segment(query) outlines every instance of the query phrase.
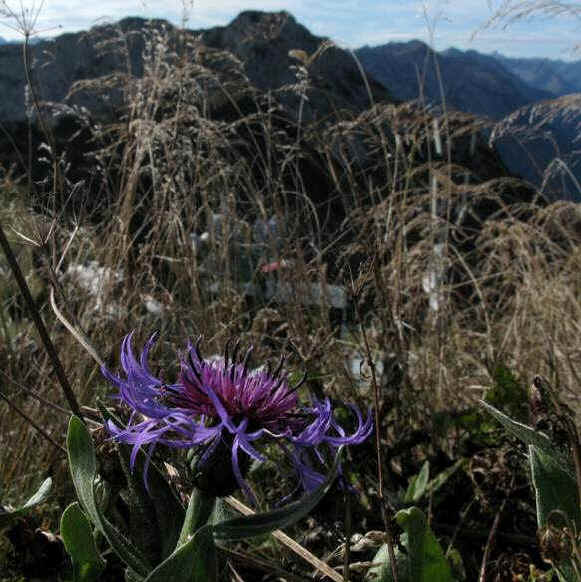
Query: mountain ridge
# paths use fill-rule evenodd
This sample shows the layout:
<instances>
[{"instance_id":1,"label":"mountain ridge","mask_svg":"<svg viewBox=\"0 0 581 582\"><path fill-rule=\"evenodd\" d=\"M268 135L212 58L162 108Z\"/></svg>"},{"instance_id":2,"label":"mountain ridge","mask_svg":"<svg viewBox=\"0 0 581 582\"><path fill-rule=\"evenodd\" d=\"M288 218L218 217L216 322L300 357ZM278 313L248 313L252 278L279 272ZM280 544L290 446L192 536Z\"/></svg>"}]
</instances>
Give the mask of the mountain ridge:
<instances>
[{"instance_id":1,"label":"mountain ridge","mask_svg":"<svg viewBox=\"0 0 581 582\"><path fill-rule=\"evenodd\" d=\"M144 42L135 33L148 27L164 28L177 39L178 30L166 21L128 17L115 24L104 24L93 27L88 32L63 34L30 47L34 69L34 79L42 100L59 103L67 97L70 89L76 81L96 78L115 73L126 74L128 61L131 74L138 77L142 74ZM267 91L297 84L297 67L302 64L288 54L292 49L300 49L311 57L326 39L313 35L287 12L266 13L255 11L241 12L230 24L207 29L182 31L187 42L200 42L210 50L230 52L244 63L245 74L257 88ZM370 97L364 84L356 61L344 50L330 44L307 69L309 74L308 101L302 105L302 113L308 118L316 118L319 109L332 108L365 109L375 100L392 101L389 92L379 81L369 78ZM5 98L0 104L0 119L4 121L25 121L26 113L23 101L25 78L21 58L21 46L13 44L0 45L0 88ZM107 52L98 47L114 44L119 31L126 35L129 58L125 59L111 51ZM95 102L87 102L77 96L68 102L95 110L99 105ZM293 105L297 110L302 97L297 94ZM288 106L293 100L287 95Z\"/></svg>"},{"instance_id":2,"label":"mountain ridge","mask_svg":"<svg viewBox=\"0 0 581 582\"><path fill-rule=\"evenodd\" d=\"M378 48L364 47L355 52L365 72L365 80L360 65L351 53L335 46L325 38L313 35L288 12L243 11L227 25L198 30L178 30L166 21L128 17L113 25L104 23L85 33L67 33L30 47L33 64L33 78L41 100L69 106L85 107L93 116L108 115L122 100L121 88L112 85L104 99L88 92L69 92L76 82L85 80L108 79L129 74L137 78L143 74L145 42L143 32L165 30L176 47L181 43L195 46L194 54L203 67L210 59L218 77L211 87L204 88L211 93L210 104L223 115L229 107L231 116L238 114L220 84L231 72L228 68L233 62L249 98L253 90L272 97L292 122L338 120L338 111L347 110L358 115L374 104L417 99L421 94L420 105L441 106L481 116L498 121L537 103L550 102L555 96L549 91L532 87L493 56L455 49L439 54L420 41L387 44ZM21 62L21 45L0 45L0 89L4 97L0 104L0 120L26 123L25 77ZM523 156L520 152L504 145L503 157L508 168L539 184L539 175L523 173L522 165L511 164L511 156ZM127 50L124 55L102 47L115 47L117 42ZM571 143L569 127L555 129L568 138L563 143ZM232 55L216 65L218 55ZM549 150L544 146L543 157L551 159ZM519 123L528 118L521 114Z\"/></svg>"},{"instance_id":3,"label":"mountain ridge","mask_svg":"<svg viewBox=\"0 0 581 582\"><path fill-rule=\"evenodd\" d=\"M456 49L439 53L421 41L414 40L404 43L389 43L374 47L363 47L355 51L363 66L378 80L391 89L395 97L404 100L420 98L432 104L444 104L454 109L499 120L518 108L537 101L552 98L553 94L525 83L521 78L504 67L496 58L473 51L467 53Z\"/></svg>"},{"instance_id":4,"label":"mountain ridge","mask_svg":"<svg viewBox=\"0 0 581 582\"><path fill-rule=\"evenodd\" d=\"M567 61L544 58L516 58L508 57L497 52L492 55L500 61L505 67L521 77L525 81L534 86L548 90L559 96L581 91L581 60L573 61Z\"/></svg>"}]
</instances>

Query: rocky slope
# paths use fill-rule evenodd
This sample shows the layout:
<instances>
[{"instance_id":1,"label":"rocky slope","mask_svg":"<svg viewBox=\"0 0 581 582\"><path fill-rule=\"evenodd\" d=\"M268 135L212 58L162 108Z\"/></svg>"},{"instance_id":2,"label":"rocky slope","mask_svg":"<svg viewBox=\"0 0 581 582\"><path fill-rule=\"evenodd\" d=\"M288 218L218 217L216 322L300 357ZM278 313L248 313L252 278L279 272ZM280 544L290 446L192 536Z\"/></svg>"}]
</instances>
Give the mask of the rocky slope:
<instances>
[{"instance_id":1,"label":"rocky slope","mask_svg":"<svg viewBox=\"0 0 581 582\"><path fill-rule=\"evenodd\" d=\"M345 119L366 112L372 103L391 103L393 96L403 101L417 97L418 86L422 86L426 102L439 103L443 86L448 107L494 118L501 117L524 105L549 96L546 92L531 88L491 57L478 56L478 67L474 63L474 54L452 53L439 57L441 81L434 67L434 54L421 42L386 45L377 49L362 48L357 54L367 72L365 83L358 64L352 55L313 35L286 12L271 13L244 11L228 25L199 31L178 31L166 22L129 18L114 25L98 26L86 33L66 34L30 47L33 79L40 100L85 107L93 118L109 119L122 100L119 80L128 75L140 78L148 59L146 38L165 30L164 37L171 46L168 53L182 54L215 71L217 81L203 86L211 117L229 122L237 120L241 113L253 114L254 99L270 99L277 110L278 130L284 131L289 148L296 142L296 121L325 121L327 125L343 120L340 110L348 110ZM0 89L4 97L0 104L0 121L13 123L12 134L26 136L27 104L21 45L0 45ZM70 92L76 82L100 78L101 93L93 91ZM269 138L247 125L245 131L255 132L252 137L240 135L243 142L267 144ZM492 168L474 170L480 175L502 175L506 171L496 162ZM375 162L356 158L363 168ZM320 187L320 197L325 198L328 187ZM243 87L239 93L229 93L231 87ZM58 106L55 111L67 113L66 106ZM240 83L230 83L233 75L238 76ZM190 46L191 52L176 50ZM76 146L73 155L82 149ZM5 144L0 144L1 154Z\"/></svg>"},{"instance_id":2,"label":"rocky slope","mask_svg":"<svg viewBox=\"0 0 581 582\"><path fill-rule=\"evenodd\" d=\"M313 35L287 12L269 13L254 11L244 11L227 26L198 31L203 44L214 49L229 51L245 63L245 71L252 83L263 91L294 87L296 91L300 91L301 71L297 71L297 66L304 65L303 71L308 73L307 101L303 114L310 118L341 108L360 111L369 107L372 101L355 60L351 54L330 44L321 46L326 39ZM389 89L370 76L368 80L373 101L391 100ZM283 100L298 102L298 98L290 99L288 91ZM289 55L295 50L295 57Z\"/></svg>"}]
</instances>

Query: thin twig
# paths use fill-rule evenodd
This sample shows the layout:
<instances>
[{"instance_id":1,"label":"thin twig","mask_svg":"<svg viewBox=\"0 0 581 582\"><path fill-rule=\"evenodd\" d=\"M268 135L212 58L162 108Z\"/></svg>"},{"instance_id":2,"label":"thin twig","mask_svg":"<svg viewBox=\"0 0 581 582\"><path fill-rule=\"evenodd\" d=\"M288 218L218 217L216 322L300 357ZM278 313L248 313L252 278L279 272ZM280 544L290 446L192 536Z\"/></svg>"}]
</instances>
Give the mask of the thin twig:
<instances>
[{"instance_id":1,"label":"thin twig","mask_svg":"<svg viewBox=\"0 0 581 582\"><path fill-rule=\"evenodd\" d=\"M241 577L230 562L228 562L228 566L232 574L234 582L244 582L243 578Z\"/></svg>"},{"instance_id":2,"label":"thin twig","mask_svg":"<svg viewBox=\"0 0 581 582\"><path fill-rule=\"evenodd\" d=\"M246 567L248 567L262 571L270 576L279 575L279 579L283 579L289 582L305 582L305 577L293 574L285 570L278 565L269 560L264 559L254 555L217 543L220 552L242 564Z\"/></svg>"},{"instance_id":3,"label":"thin twig","mask_svg":"<svg viewBox=\"0 0 581 582\"><path fill-rule=\"evenodd\" d=\"M21 416L34 428L47 440L55 447L61 451L65 456L68 452L59 444L47 433L38 425L25 413L6 396L0 391L0 397L13 409Z\"/></svg>"},{"instance_id":4,"label":"thin twig","mask_svg":"<svg viewBox=\"0 0 581 582\"><path fill-rule=\"evenodd\" d=\"M73 336L101 367L105 365L103 358L99 355L97 351L90 342L84 333L78 329L71 323L68 320L60 310L56 304L54 293L54 287L51 287L50 292L50 304L57 318L67 329Z\"/></svg>"},{"instance_id":5,"label":"thin twig","mask_svg":"<svg viewBox=\"0 0 581 582\"><path fill-rule=\"evenodd\" d=\"M23 385L15 380L2 370L0 370L0 374L4 376L7 380L24 392L32 396L45 405L58 412L64 415L70 416L70 410L67 409L45 398L37 392ZM86 406L81 406L81 410L87 415L91 414L99 418L99 413L96 409ZM86 416L85 415L85 420L99 426L103 424Z\"/></svg>"},{"instance_id":6,"label":"thin twig","mask_svg":"<svg viewBox=\"0 0 581 582\"><path fill-rule=\"evenodd\" d=\"M350 576L350 566L351 552L350 543L352 531L352 520L351 501L350 492L346 491L344 495L345 505L345 546L343 566L343 574L344 582L349 582Z\"/></svg>"},{"instance_id":7,"label":"thin twig","mask_svg":"<svg viewBox=\"0 0 581 582\"><path fill-rule=\"evenodd\" d=\"M506 497L503 501L498 511L495 516L491 529L488 536L483 556L479 575L478 582L485 582L486 578L486 569L495 540L502 513L509 498Z\"/></svg>"},{"instance_id":8,"label":"thin twig","mask_svg":"<svg viewBox=\"0 0 581 582\"><path fill-rule=\"evenodd\" d=\"M466 519L469 512L473 505L476 501L476 498L473 498L461 513L459 522L454 527L453 532L451 537L445 554L448 555L450 551L454 546L457 537Z\"/></svg>"},{"instance_id":9,"label":"thin twig","mask_svg":"<svg viewBox=\"0 0 581 582\"><path fill-rule=\"evenodd\" d=\"M538 545L538 541L535 536L496 531L496 539L510 544L532 547ZM460 527L459 529L464 540L482 541L487 539L490 532L486 529L471 529ZM439 522L432 522L432 529L436 532L440 532L447 535L452 535L456 534L458 530L458 526ZM452 546L448 546L447 554Z\"/></svg>"},{"instance_id":10,"label":"thin twig","mask_svg":"<svg viewBox=\"0 0 581 582\"><path fill-rule=\"evenodd\" d=\"M2 246L4 253L27 305L30 314L36 327L46 351L53 365L56 375L71 409L74 414L83 420L83 417L74 393L69 383L65 372L53 343L44 324L43 320L32 296L29 288L1 224L0 225L0 246Z\"/></svg>"}]
</instances>

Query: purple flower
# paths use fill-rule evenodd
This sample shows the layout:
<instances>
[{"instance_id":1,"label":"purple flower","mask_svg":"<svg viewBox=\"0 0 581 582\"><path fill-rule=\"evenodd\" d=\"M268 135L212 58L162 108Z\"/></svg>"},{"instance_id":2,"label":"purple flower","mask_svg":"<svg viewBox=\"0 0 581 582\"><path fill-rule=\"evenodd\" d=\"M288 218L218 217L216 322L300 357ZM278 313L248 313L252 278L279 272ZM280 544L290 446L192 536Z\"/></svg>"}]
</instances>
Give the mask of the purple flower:
<instances>
[{"instance_id":1,"label":"purple flower","mask_svg":"<svg viewBox=\"0 0 581 582\"><path fill-rule=\"evenodd\" d=\"M224 359L212 360L202 358L198 345L188 344L177 381L173 384L164 383L151 373L148 363L149 352L158 337L154 333L145 345L138 359L134 356L131 332L122 341L121 360L124 376L117 376L104 367L101 371L109 381L119 389L117 397L132 410L126 428L108 422L108 428L118 442L132 444L131 469L140 449L145 448L147 456L146 468L157 445L190 449L194 455L192 466L196 487L216 496L226 496L241 487L249 498L254 498L244 478L253 460L261 462L266 459L257 447L268 441L277 444L291 462L298 476L299 486L308 491L317 487L324 480L325 448L333 452L341 445L358 444L366 440L373 430L371 413L365 421L358 407L349 405L358 423L353 434L347 434L334 418L330 401L313 399L309 406L300 405L297 390L307 377L291 387L282 357L276 369L251 370L248 365L252 349L248 350L243 358L238 357L239 344L227 343Z\"/></svg>"}]
</instances>

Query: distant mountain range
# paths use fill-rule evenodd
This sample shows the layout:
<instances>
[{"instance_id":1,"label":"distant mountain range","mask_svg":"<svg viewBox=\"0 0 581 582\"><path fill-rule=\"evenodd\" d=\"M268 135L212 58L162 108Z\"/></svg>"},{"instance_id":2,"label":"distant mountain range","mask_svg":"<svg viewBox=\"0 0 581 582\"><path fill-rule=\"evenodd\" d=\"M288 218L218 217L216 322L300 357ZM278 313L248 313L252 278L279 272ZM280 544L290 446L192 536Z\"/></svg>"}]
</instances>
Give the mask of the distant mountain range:
<instances>
[{"instance_id":1,"label":"distant mountain range","mask_svg":"<svg viewBox=\"0 0 581 582\"><path fill-rule=\"evenodd\" d=\"M505 57L499 53L488 55L473 50L463 51L454 48L438 53L421 41L414 40L403 43L389 43L374 47L365 46L355 51L365 70L387 87L395 97L404 101L421 97L427 104L442 104L442 93L448 107L495 119L500 119L521 107L535 102L581 91L581 61L569 62L546 59L517 59Z\"/></svg>"},{"instance_id":2,"label":"distant mountain range","mask_svg":"<svg viewBox=\"0 0 581 582\"><path fill-rule=\"evenodd\" d=\"M451 49L438 53L419 40L403 43L390 43L375 47L364 47L355 51L364 69L388 88L395 98L402 100L419 99L426 104L483 116L491 120L489 136L511 173L522 177L537 185L543 184L546 191L581 201L581 190L576 181L581 184L581 161L578 153L581 122L581 99L568 96L581 91L581 61L569 62L546 59L517 59L505 57L499 54L487 55L472 51Z\"/></svg>"},{"instance_id":3,"label":"distant mountain range","mask_svg":"<svg viewBox=\"0 0 581 582\"><path fill-rule=\"evenodd\" d=\"M287 12L269 13L246 10L226 26L186 32L186 39L200 39L211 59L225 50L244 63L244 73L253 86L262 92L277 91L277 97L293 116L300 115L302 120L323 119L340 109L362 112L373 103L419 99L426 105L458 110L487 118L491 121L490 132L508 168L535 183L541 184L544 170L557 153L573 170L573 174L581 181L581 168L577 169L574 161L575 140L581 118L567 100L568 116L553 116L546 124L529 109L542 102L547 111L564 103L555 98L581 90L581 61L570 63L545 59L511 59L498 54L491 55L453 49L438 54L420 41L359 48L355 53L366 73L367 86L353 55L312 34ZM88 33L63 34L51 40L41 40L32 46L35 78L42 100L61 102L75 81L126 72L127 60L122 56L104 52L97 47L111 42L120 29L126 34L132 73L139 76L143 69L143 37L135 33L150 25L178 33L168 22L128 18L116 24L96 27ZM20 46L0 41L0 121L24 122L26 118L23 99L25 83ZM97 116L102 105L87 95L77 94L68 103L85 106ZM540 122L543 134L552 133L551 138L531 141L521 139L528 129L537 129ZM301 97L301 66L308 62L308 99ZM113 93L111 99L101 111L109 111L115 97ZM532 163L523 154L523 146L536 162Z\"/></svg>"},{"instance_id":4,"label":"distant mountain range","mask_svg":"<svg viewBox=\"0 0 581 582\"><path fill-rule=\"evenodd\" d=\"M581 92L581 60L570 62L541 58L508 58L497 52L492 54L506 69L517 75L524 81L534 87L548 91L555 95L560 96L576 92Z\"/></svg>"},{"instance_id":5,"label":"distant mountain range","mask_svg":"<svg viewBox=\"0 0 581 582\"><path fill-rule=\"evenodd\" d=\"M10 40L0 36L0 45L11 44L22 45L22 41L20 40ZM31 45L37 44L39 43L48 40L42 37L34 36L36 37L31 37L29 41Z\"/></svg>"},{"instance_id":6,"label":"distant mountain range","mask_svg":"<svg viewBox=\"0 0 581 582\"><path fill-rule=\"evenodd\" d=\"M229 67L219 53L227 51L244 63L244 73L255 87L263 91L276 90L287 87L286 95L281 97L287 106L297 110L302 100L301 117L306 120L328 115L329 111L343 108L360 111L368 107L372 101L391 101L390 93L382 84L370 78L368 87L364 84L355 59L347 52L330 44L309 67L309 100L301 99L297 70L300 60L289 55L290 50L298 49L304 52L306 58L315 53L325 39L313 35L287 12L271 13L244 11L227 25L201 30L185 31L185 40L199 40L207 48L201 58L212 62L212 67ZM95 26L90 32L68 33L38 43L31 47L34 64L34 76L41 98L46 101L59 102L66 97L71 87L76 81L127 72L128 61L119 51L103 50L103 45L111 46L121 33L125 34L131 72L134 76L142 76L144 40L140 33L148 27L167 30L169 35L177 39L177 30L168 22L161 20L152 21L131 17L114 24ZM25 81L20 46L12 44L0 45L0 94L4 95L0 103L0 121L22 121L26 118L23 100ZM98 103L78 94L67 102L85 106L93 113L97 113ZM103 109L110 111L111 102Z\"/></svg>"}]
</instances>

